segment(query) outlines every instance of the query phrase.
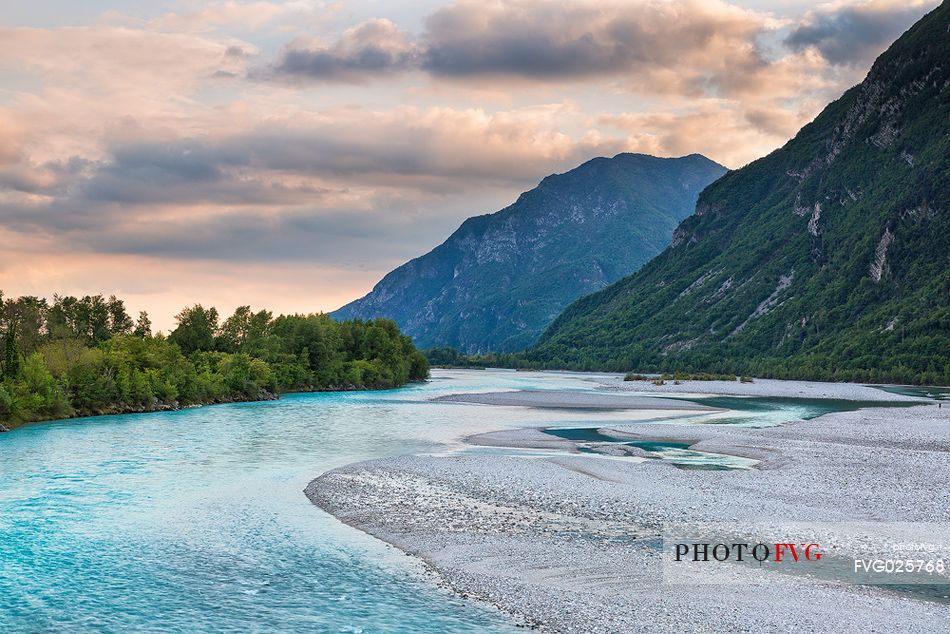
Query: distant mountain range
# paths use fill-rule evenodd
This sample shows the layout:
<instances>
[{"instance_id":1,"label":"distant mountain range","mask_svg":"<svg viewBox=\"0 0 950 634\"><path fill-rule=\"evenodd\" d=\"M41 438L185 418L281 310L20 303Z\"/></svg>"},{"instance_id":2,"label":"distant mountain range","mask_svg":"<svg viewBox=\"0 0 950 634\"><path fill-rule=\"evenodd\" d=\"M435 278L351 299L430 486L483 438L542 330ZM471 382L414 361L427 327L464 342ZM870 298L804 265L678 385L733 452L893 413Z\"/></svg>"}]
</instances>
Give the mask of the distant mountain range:
<instances>
[{"instance_id":1,"label":"distant mountain range","mask_svg":"<svg viewBox=\"0 0 950 634\"><path fill-rule=\"evenodd\" d=\"M549 323L573 300L604 287L639 268L667 246L678 223L692 213L700 191L727 171L724 167L700 155L668 159L636 154L621 154L614 157L593 159L566 173L545 177L537 187L521 195L514 204L496 213L469 218L443 244L387 274L369 294L331 313L335 319L385 317L393 318L419 347L450 346L467 353L520 350L534 343Z\"/></svg>"},{"instance_id":2,"label":"distant mountain range","mask_svg":"<svg viewBox=\"0 0 950 634\"><path fill-rule=\"evenodd\" d=\"M795 377L950 384L950 10L946 2L918 22L878 58L864 81L829 106L782 148L718 180L701 194L695 213L676 229L671 246L638 272L571 305L547 330L538 346L526 355L532 362L558 366L634 369L703 369Z\"/></svg>"}]
</instances>

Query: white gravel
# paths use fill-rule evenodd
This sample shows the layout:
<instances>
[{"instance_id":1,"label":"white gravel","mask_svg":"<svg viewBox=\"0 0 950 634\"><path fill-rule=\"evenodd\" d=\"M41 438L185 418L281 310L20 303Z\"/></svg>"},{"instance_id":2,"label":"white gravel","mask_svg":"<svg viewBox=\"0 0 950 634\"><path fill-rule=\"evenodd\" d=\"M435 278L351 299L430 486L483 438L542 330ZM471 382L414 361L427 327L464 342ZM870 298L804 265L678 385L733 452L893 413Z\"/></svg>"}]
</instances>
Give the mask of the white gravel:
<instances>
[{"instance_id":1,"label":"white gravel","mask_svg":"<svg viewBox=\"0 0 950 634\"><path fill-rule=\"evenodd\" d=\"M575 391L562 391L520 390L504 392L453 394L434 398L435 401L504 406L513 406L560 409L633 410L715 411L716 409L686 401L646 396L614 394L599 394L595 392Z\"/></svg>"},{"instance_id":2,"label":"white gravel","mask_svg":"<svg viewBox=\"0 0 950 634\"><path fill-rule=\"evenodd\" d=\"M603 388L608 390L687 395L697 394L720 395L836 399L859 401L926 401L924 399L891 393L871 386L852 383L836 383L755 379L750 383L742 383L738 381L683 381L678 384L668 380L662 385L656 385L649 381L624 381L622 376L609 376L600 378Z\"/></svg>"},{"instance_id":3,"label":"white gravel","mask_svg":"<svg viewBox=\"0 0 950 634\"><path fill-rule=\"evenodd\" d=\"M568 453L572 448L533 429L479 435L477 443L566 450L563 457L529 459L513 456L458 455L438 457L405 456L362 463L327 472L306 487L308 498L338 518L429 562L447 585L462 595L491 602L525 623L566 632L836 632L860 630L870 632L947 632L950 604L918 600L879 589L821 582L806 578L736 569L734 583L713 586L664 584L654 538L662 526L726 522L741 528L766 520L807 522L838 521L950 522L950 409L927 406L837 413L784 426L759 429L713 425L638 424L609 427L612 434L692 442L694 449L747 456L762 460L761 468L743 471L683 471L656 460L607 459ZM920 539L928 539L924 524Z\"/></svg>"}]
</instances>

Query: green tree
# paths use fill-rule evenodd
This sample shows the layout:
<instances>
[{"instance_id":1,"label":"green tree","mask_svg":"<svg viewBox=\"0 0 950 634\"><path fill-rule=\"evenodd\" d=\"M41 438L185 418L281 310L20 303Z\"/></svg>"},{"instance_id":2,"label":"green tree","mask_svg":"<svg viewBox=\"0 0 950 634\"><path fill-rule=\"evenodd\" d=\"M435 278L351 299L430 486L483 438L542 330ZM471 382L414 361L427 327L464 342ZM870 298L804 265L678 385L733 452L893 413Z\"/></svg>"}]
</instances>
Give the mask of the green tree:
<instances>
[{"instance_id":1,"label":"green tree","mask_svg":"<svg viewBox=\"0 0 950 634\"><path fill-rule=\"evenodd\" d=\"M152 332L152 325L149 317L147 311L140 311L133 333L136 337L143 338L147 338L151 336Z\"/></svg>"},{"instance_id":2,"label":"green tree","mask_svg":"<svg viewBox=\"0 0 950 634\"><path fill-rule=\"evenodd\" d=\"M8 323L4 341L4 357L3 374L6 379L11 380L15 379L19 376L20 368L20 356L17 343L17 326L16 322Z\"/></svg>"},{"instance_id":3,"label":"green tree","mask_svg":"<svg viewBox=\"0 0 950 634\"><path fill-rule=\"evenodd\" d=\"M51 306L42 298L30 297L4 300L0 292L0 358L3 379L0 383L0 420L14 423L73 415L88 415L258 398L284 390L393 387L427 375L428 363L389 319L338 323L324 314L278 316L275 320L269 311L252 312L243 306L219 328L217 311L197 305L180 312L177 327L170 337L150 336L151 325L144 311L133 328L122 302L116 298L55 296Z\"/></svg>"},{"instance_id":4,"label":"green tree","mask_svg":"<svg viewBox=\"0 0 950 634\"><path fill-rule=\"evenodd\" d=\"M226 352L241 352L245 350L251 332L252 316L250 306L239 306L231 316L227 318L221 326L217 341L217 349Z\"/></svg>"},{"instance_id":5,"label":"green tree","mask_svg":"<svg viewBox=\"0 0 950 634\"><path fill-rule=\"evenodd\" d=\"M123 301L118 299L113 295L109 297L106 307L108 312L109 330L112 336L131 333L134 327L133 321L126 311Z\"/></svg>"},{"instance_id":6,"label":"green tree","mask_svg":"<svg viewBox=\"0 0 950 634\"><path fill-rule=\"evenodd\" d=\"M15 399L16 407L28 418L44 417L52 417L65 414L68 410L68 404L66 398L57 382L44 365L42 356L38 353L33 353L24 360L21 370L21 377L15 384Z\"/></svg>"},{"instance_id":7,"label":"green tree","mask_svg":"<svg viewBox=\"0 0 950 634\"><path fill-rule=\"evenodd\" d=\"M7 324L16 323L16 341L20 354L29 354L36 350L44 339L46 327L46 314L49 308L45 299L32 296L26 296L7 301L3 309L4 317Z\"/></svg>"},{"instance_id":8,"label":"green tree","mask_svg":"<svg viewBox=\"0 0 950 634\"><path fill-rule=\"evenodd\" d=\"M179 346L183 353L187 355L197 351L210 351L215 349L215 338L218 332L218 311L214 308L205 309L200 303L192 307L183 309L176 317L177 327L169 336L169 340Z\"/></svg>"}]
</instances>

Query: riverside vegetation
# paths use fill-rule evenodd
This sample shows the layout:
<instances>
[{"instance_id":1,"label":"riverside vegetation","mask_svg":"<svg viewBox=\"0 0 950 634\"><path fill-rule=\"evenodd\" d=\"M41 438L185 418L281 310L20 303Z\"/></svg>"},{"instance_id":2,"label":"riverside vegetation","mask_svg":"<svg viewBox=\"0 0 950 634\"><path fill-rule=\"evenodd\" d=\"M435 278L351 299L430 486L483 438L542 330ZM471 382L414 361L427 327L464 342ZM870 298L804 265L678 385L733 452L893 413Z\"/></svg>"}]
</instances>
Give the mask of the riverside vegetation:
<instances>
[{"instance_id":1,"label":"riverside vegetation","mask_svg":"<svg viewBox=\"0 0 950 634\"><path fill-rule=\"evenodd\" d=\"M323 314L274 316L267 310L255 312L243 305L220 324L217 310L196 305L180 311L176 329L167 336L152 333L149 317L144 311L134 322L120 299L93 295L81 298L55 296L52 302L34 296L3 300L0 293L0 333L3 343L0 389L0 426L6 429L24 422L101 414L165 410L191 405L276 398L278 392L391 388L428 376L428 363L391 319L335 321Z\"/></svg>"}]
</instances>

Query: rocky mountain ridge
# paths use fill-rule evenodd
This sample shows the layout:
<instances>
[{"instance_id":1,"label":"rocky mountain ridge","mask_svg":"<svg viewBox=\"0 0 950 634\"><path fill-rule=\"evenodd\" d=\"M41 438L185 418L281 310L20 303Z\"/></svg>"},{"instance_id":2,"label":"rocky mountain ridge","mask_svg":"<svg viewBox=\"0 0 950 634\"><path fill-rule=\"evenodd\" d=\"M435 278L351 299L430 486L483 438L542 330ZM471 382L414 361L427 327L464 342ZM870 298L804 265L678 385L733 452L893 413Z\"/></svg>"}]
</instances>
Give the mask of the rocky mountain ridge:
<instances>
[{"instance_id":1,"label":"rocky mountain ridge","mask_svg":"<svg viewBox=\"0 0 950 634\"><path fill-rule=\"evenodd\" d=\"M718 180L701 194L695 213L676 228L670 247L638 272L568 307L527 356L536 363L576 367L719 370L790 377L946 383L950 381L950 86L950 7L945 3L917 23L877 59L865 80L835 101L782 148Z\"/></svg>"},{"instance_id":2,"label":"rocky mountain ridge","mask_svg":"<svg viewBox=\"0 0 950 634\"><path fill-rule=\"evenodd\" d=\"M563 174L545 177L537 187L520 195L514 204L496 213L469 218L445 242L427 254L404 264L383 278L369 294L331 314L339 318L392 317L421 347L450 346L469 353L519 350L533 343L545 328L571 300L601 288L642 266L669 243L674 226L691 212L701 189L726 172L725 168L699 155L668 159L636 154L621 154L611 158L597 158Z\"/></svg>"}]
</instances>

